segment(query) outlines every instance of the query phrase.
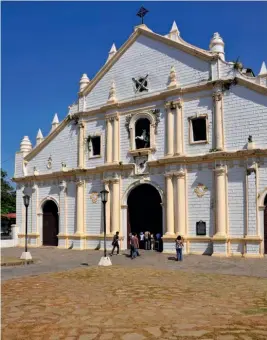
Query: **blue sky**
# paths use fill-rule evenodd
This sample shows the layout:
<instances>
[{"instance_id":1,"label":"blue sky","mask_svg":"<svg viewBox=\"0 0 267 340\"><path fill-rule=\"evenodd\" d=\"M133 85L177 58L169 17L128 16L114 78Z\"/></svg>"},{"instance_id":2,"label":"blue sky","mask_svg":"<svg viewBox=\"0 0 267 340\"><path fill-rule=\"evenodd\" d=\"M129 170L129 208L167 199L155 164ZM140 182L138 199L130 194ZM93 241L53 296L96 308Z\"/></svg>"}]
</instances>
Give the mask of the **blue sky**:
<instances>
[{"instance_id":1,"label":"blue sky","mask_svg":"<svg viewBox=\"0 0 267 340\"><path fill-rule=\"evenodd\" d=\"M44 135L48 134L55 111L61 121L66 115L68 106L76 100L81 75L86 72L91 80L105 62L112 44L114 41L118 49L127 39L133 31L133 27L141 22L136 13L142 4L150 11L145 18L145 22L155 33L168 34L174 19L184 40L207 50L213 32L219 32L225 41L226 60L232 61L239 57L245 66L252 68L255 74L258 74L262 61L267 61L267 27L266 23L267 11L267 3L260 2L70 2L2 2L1 25L2 75L2 166L12 178L14 172L15 152L19 150L20 142L24 135L28 135L34 146L37 132L40 127Z\"/></svg>"}]
</instances>

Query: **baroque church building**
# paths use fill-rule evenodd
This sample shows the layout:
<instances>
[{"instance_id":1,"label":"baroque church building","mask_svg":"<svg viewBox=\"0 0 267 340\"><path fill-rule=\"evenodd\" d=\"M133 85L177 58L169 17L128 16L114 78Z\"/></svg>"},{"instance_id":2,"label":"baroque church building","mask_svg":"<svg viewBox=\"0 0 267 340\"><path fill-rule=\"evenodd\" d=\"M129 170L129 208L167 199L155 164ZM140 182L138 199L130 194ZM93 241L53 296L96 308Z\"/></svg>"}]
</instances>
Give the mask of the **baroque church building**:
<instances>
[{"instance_id":1,"label":"baroque church building","mask_svg":"<svg viewBox=\"0 0 267 340\"><path fill-rule=\"evenodd\" d=\"M128 249L128 233L148 230L154 234L159 233L163 235L164 252L175 252L174 241L178 234L184 237L184 253L209 254L216 256L263 256L267 249L267 70L264 62L258 76L239 62L229 62L225 60L224 41L218 33L214 33L207 51L192 45L181 38L175 21L168 35L159 35L143 24L136 27L127 41L117 50L113 43L106 62L91 81L84 73L81 79L77 101L70 106L67 116L60 122L55 114L50 133L45 137L38 131L35 145L25 136L16 155L14 180L17 186L17 224L19 228L19 245L23 246L25 242L25 208L23 202L23 194L30 195L28 226L28 242L30 247L49 245L60 248L89 249L103 248L103 206L99 193L105 187L109 192L106 209L107 246L111 249L112 235L119 230L121 249Z\"/></svg>"}]
</instances>

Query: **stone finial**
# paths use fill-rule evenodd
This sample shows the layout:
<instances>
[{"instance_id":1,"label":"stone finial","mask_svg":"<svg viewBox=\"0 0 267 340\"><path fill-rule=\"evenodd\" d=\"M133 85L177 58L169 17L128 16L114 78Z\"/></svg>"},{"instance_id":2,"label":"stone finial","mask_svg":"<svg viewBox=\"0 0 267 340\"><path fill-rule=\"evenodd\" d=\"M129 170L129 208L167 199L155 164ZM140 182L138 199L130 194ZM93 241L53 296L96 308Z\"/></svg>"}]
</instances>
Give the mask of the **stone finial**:
<instances>
[{"instance_id":1,"label":"stone finial","mask_svg":"<svg viewBox=\"0 0 267 340\"><path fill-rule=\"evenodd\" d=\"M107 61L108 61L116 54L117 50L115 45L113 42L111 49L110 49Z\"/></svg>"},{"instance_id":2,"label":"stone finial","mask_svg":"<svg viewBox=\"0 0 267 340\"><path fill-rule=\"evenodd\" d=\"M50 131L54 131L57 127L59 125L59 121L58 118L57 113L55 113L52 123L52 130Z\"/></svg>"},{"instance_id":3,"label":"stone finial","mask_svg":"<svg viewBox=\"0 0 267 340\"><path fill-rule=\"evenodd\" d=\"M267 70L265 62L263 62L261 66L261 68L259 74L260 75L267 75Z\"/></svg>"},{"instance_id":4,"label":"stone finial","mask_svg":"<svg viewBox=\"0 0 267 340\"><path fill-rule=\"evenodd\" d=\"M215 33L214 33L212 38L211 38L209 47L211 52L217 53L221 58L222 60L226 60L225 59L224 45L225 45L223 40L221 36L220 36L218 32L217 32Z\"/></svg>"},{"instance_id":5,"label":"stone finial","mask_svg":"<svg viewBox=\"0 0 267 340\"><path fill-rule=\"evenodd\" d=\"M109 97L107 103L115 103L117 101L116 96L116 92L115 83L113 80L111 87L109 91Z\"/></svg>"},{"instance_id":6,"label":"stone finial","mask_svg":"<svg viewBox=\"0 0 267 340\"><path fill-rule=\"evenodd\" d=\"M87 75L88 74L83 74L80 80L80 92L84 90L84 88L88 85L90 81Z\"/></svg>"},{"instance_id":7,"label":"stone finial","mask_svg":"<svg viewBox=\"0 0 267 340\"><path fill-rule=\"evenodd\" d=\"M20 145L20 151L24 153L24 154L28 154L32 149L32 145L30 141L28 136L24 136L24 137L21 142Z\"/></svg>"},{"instance_id":8,"label":"stone finial","mask_svg":"<svg viewBox=\"0 0 267 340\"><path fill-rule=\"evenodd\" d=\"M176 41L178 41L180 36L180 33L177 26L176 22L174 21L172 25L171 29L168 35L169 39Z\"/></svg>"},{"instance_id":9,"label":"stone finial","mask_svg":"<svg viewBox=\"0 0 267 340\"><path fill-rule=\"evenodd\" d=\"M42 142L44 138L42 133L40 129L39 129L37 134L36 141L36 145L38 145Z\"/></svg>"},{"instance_id":10,"label":"stone finial","mask_svg":"<svg viewBox=\"0 0 267 340\"><path fill-rule=\"evenodd\" d=\"M170 82L168 86L169 89L176 88L177 86L176 72L174 66L172 66L170 71L170 75L169 76Z\"/></svg>"}]
</instances>

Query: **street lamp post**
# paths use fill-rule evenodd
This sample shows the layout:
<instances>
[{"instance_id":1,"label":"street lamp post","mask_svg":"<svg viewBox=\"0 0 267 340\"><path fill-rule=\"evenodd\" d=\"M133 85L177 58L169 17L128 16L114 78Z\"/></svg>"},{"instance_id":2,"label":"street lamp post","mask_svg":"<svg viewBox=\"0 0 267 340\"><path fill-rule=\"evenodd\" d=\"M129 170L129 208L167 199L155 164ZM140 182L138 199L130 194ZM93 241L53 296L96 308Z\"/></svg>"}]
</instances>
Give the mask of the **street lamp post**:
<instances>
[{"instance_id":1,"label":"street lamp post","mask_svg":"<svg viewBox=\"0 0 267 340\"><path fill-rule=\"evenodd\" d=\"M106 204L108 200L108 196L109 192L105 189L100 192L101 198L101 200L103 204L103 208L104 226L104 255L105 256L101 257L99 264L101 266L108 266L112 265L111 261L109 257L107 257L106 246Z\"/></svg>"},{"instance_id":2,"label":"street lamp post","mask_svg":"<svg viewBox=\"0 0 267 340\"><path fill-rule=\"evenodd\" d=\"M20 259L27 260L31 260L32 258L31 254L28 251L27 243L28 233L28 209L30 201L30 196L28 195L24 195L23 198L24 204L26 209L26 213L25 230L25 250L22 254L20 258Z\"/></svg>"}]
</instances>

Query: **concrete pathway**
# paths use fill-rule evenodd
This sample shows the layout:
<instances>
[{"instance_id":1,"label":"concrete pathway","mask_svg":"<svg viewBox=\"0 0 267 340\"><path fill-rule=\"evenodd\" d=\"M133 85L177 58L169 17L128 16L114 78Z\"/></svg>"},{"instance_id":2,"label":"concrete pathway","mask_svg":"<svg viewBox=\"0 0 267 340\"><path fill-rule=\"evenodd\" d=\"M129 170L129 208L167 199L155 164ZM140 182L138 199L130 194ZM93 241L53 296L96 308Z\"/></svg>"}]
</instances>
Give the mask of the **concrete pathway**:
<instances>
[{"instance_id":1,"label":"concrete pathway","mask_svg":"<svg viewBox=\"0 0 267 340\"><path fill-rule=\"evenodd\" d=\"M178 262L174 261L174 255L163 254L152 251L140 251L141 257L132 260L128 257L126 252L119 256L112 256L112 263L115 265L124 266L129 268L144 267L159 269L179 270L197 273L211 273L247 276L263 277L267 278L267 256L261 259L241 258L236 258L232 257L226 258L219 258L210 256L198 255L186 255L183 262ZM40 248L31 248L30 251L34 259L38 260L36 263L28 265L15 267L1 267L2 277L2 281L8 280L14 278L31 275L38 275L44 273L63 271L81 267L86 264L93 266L97 265L104 251L86 250L81 251L75 250L61 250L51 247L42 247ZM2 256L7 257L19 257L24 249L18 248L8 248L2 249Z\"/></svg>"}]
</instances>

